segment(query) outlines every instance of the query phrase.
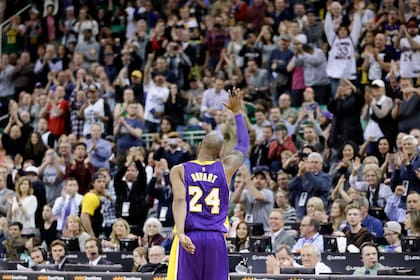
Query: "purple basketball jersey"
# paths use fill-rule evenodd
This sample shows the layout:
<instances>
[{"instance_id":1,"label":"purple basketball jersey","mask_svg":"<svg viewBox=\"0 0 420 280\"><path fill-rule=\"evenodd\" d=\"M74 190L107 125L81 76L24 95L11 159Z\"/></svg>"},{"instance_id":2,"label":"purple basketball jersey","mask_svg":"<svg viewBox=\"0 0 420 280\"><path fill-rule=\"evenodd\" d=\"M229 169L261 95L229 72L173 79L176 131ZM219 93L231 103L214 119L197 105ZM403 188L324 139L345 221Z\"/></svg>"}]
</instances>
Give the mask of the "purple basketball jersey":
<instances>
[{"instance_id":1,"label":"purple basketball jersey","mask_svg":"<svg viewBox=\"0 0 420 280\"><path fill-rule=\"evenodd\" d=\"M218 161L205 162L193 161L183 163L184 169L184 179L186 190L187 214L185 224L185 231L191 231L198 230L228 232L225 223L228 212L229 200L229 191L222 163Z\"/></svg>"}]
</instances>

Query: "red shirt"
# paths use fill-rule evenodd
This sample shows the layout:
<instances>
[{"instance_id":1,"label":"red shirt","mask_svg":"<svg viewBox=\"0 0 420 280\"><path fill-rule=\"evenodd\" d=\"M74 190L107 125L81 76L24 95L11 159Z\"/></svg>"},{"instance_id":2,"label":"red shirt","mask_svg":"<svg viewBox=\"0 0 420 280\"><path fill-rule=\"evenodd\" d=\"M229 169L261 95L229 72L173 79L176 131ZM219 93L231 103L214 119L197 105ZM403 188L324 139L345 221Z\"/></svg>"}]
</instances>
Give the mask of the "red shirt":
<instances>
[{"instance_id":1,"label":"red shirt","mask_svg":"<svg viewBox=\"0 0 420 280\"><path fill-rule=\"evenodd\" d=\"M59 116L54 112L51 105L48 108L48 129L53 135L57 136L61 136L61 135L66 133L66 121L69 110L69 102L65 100L60 100L62 101L57 101L56 105L59 109L63 111L63 115Z\"/></svg>"}]
</instances>

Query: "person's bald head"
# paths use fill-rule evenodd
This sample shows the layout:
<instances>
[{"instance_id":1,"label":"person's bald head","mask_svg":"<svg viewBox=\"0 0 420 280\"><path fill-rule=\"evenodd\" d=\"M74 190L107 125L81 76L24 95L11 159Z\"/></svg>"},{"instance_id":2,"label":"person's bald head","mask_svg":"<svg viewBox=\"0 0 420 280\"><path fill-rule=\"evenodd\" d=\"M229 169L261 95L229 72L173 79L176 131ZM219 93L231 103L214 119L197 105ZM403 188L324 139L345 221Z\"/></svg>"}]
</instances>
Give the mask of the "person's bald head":
<instances>
[{"instance_id":1,"label":"person's bald head","mask_svg":"<svg viewBox=\"0 0 420 280\"><path fill-rule=\"evenodd\" d=\"M216 132L211 132L204 137L201 143L201 147L200 152L203 152L216 157L218 156L222 148L223 144L223 140L221 136Z\"/></svg>"}]
</instances>

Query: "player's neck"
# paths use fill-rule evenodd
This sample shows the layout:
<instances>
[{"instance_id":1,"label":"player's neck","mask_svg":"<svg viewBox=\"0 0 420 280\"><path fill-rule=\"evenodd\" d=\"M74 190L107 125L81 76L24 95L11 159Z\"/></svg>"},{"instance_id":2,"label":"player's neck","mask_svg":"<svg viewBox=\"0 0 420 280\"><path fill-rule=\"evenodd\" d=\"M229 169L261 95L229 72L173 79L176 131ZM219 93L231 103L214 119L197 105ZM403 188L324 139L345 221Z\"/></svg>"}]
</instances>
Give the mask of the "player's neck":
<instances>
[{"instance_id":1,"label":"player's neck","mask_svg":"<svg viewBox=\"0 0 420 280\"><path fill-rule=\"evenodd\" d=\"M205 161L214 161L215 159L214 157L209 155L204 154L200 154L197 156L197 160L200 161L204 162Z\"/></svg>"}]
</instances>

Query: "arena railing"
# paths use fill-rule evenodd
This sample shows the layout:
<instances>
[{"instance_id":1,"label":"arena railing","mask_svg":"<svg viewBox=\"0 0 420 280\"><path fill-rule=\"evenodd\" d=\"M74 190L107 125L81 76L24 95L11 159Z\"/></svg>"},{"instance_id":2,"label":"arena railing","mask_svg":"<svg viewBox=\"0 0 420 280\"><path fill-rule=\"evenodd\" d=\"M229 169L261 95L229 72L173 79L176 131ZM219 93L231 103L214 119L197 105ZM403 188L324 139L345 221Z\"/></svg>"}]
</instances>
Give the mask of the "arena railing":
<instances>
[{"instance_id":1,"label":"arena railing","mask_svg":"<svg viewBox=\"0 0 420 280\"><path fill-rule=\"evenodd\" d=\"M206 130L193 130L195 131L190 131L178 132L181 138L185 141L190 145L197 145L203 138L206 134ZM157 133L146 133L142 135L142 139L146 148L148 149L152 146L151 145L156 137Z\"/></svg>"}]
</instances>

